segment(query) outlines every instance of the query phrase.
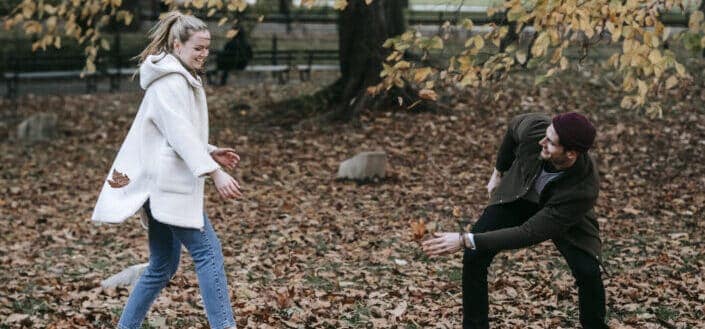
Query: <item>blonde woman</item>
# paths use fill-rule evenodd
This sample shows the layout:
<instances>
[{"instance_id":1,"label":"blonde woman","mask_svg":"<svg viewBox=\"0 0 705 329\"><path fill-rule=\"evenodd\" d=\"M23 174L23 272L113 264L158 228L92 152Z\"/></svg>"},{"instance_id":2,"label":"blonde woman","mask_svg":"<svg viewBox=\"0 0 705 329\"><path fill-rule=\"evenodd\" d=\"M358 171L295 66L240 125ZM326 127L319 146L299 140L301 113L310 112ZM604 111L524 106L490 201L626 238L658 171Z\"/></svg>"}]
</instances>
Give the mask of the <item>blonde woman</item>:
<instances>
[{"instance_id":1,"label":"blonde woman","mask_svg":"<svg viewBox=\"0 0 705 329\"><path fill-rule=\"evenodd\" d=\"M233 149L216 147L208 144L208 111L203 84L199 76L209 52L210 36L207 25L196 17L173 11L164 16L151 31L151 42L138 57L140 64L140 84L145 94L136 117L116 158L100 194L92 217L94 221L119 223L141 210L143 223L147 224L150 255L149 264L131 292L118 324L118 328L139 328L153 302L175 273L179 264L181 245L185 246L194 261L205 311L211 328L236 328L227 285L221 245L203 209L204 182L207 175L211 177L222 198L238 198L242 196L238 182L222 170L221 166L232 169L239 163L239 157Z\"/></svg>"}]
</instances>

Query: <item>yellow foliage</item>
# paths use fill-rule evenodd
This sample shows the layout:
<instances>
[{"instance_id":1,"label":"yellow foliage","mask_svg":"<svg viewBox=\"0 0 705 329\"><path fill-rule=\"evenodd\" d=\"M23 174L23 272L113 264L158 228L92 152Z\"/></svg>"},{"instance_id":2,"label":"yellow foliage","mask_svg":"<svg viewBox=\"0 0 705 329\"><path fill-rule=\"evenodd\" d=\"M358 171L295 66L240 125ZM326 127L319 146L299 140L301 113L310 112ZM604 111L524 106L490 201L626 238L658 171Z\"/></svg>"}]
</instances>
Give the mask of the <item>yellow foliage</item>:
<instances>
[{"instance_id":1,"label":"yellow foliage","mask_svg":"<svg viewBox=\"0 0 705 329\"><path fill-rule=\"evenodd\" d=\"M339 10L341 11L345 9L347 7L348 3L346 0L335 0L333 7L335 10Z\"/></svg>"},{"instance_id":2,"label":"yellow foliage","mask_svg":"<svg viewBox=\"0 0 705 329\"><path fill-rule=\"evenodd\" d=\"M432 69L428 67L422 67L424 68L419 68L414 71L414 81L418 83L420 83L426 79L432 72Z\"/></svg>"},{"instance_id":3,"label":"yellow foliage","mask_svg":"<svg viewBox=\"0 0 705 329\"><path fill-rule=\"evenodd\" d=\"M239 30L233 29L229 29L226 34L226 38L231 39L235 37L239 32Z\"/></svg>"}]
</instances>

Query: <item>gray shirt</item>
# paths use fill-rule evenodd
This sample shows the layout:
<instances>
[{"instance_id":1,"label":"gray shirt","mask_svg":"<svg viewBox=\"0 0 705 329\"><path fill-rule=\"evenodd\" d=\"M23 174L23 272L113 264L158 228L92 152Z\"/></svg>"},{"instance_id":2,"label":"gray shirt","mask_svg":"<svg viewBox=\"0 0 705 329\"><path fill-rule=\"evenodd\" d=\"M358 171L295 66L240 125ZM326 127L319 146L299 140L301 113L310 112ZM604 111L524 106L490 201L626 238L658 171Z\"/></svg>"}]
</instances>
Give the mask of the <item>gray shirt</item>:
<instances>
[{"instance_id":1,"label":"gray shirt","mask_svg":"<svg viewBox=\"0 0 705 329\"><path fill-rule=\"evenodd\" d=\"M524 199L534 203L539 203L539 197L541 193L545 187L548 183L562 174L562 171L550 172L545 170L545 166L542 168L540 173L534 182L533 187L523 198Z\"/></svg>"}]
</instances>

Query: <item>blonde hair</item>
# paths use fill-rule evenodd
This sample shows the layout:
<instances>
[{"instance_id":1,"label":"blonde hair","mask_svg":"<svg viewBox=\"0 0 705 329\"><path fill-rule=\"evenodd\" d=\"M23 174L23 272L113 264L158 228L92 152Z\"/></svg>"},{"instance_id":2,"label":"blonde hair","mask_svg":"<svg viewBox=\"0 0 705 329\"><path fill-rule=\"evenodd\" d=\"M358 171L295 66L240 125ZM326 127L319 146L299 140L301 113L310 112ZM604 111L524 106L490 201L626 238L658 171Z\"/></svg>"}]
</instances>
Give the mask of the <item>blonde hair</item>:
<instances>
[{"instance_id":1,"label":"blonde hair","mask_svg":"<svg viewBox=\"0 0 705 329\"><path fill-rule=\"evenodd\" d=\"M174 41L179 39L179 42L184 43L191 37L194 32L207 31L208 27L203 21L191 15L185 15L178 11L171 11L163 16L155 26L149 32L150 43L140 54L135 57L140 65L150 55L155 55L164 52L171 53L173 50Z\"/></svg>"}]
</instances>

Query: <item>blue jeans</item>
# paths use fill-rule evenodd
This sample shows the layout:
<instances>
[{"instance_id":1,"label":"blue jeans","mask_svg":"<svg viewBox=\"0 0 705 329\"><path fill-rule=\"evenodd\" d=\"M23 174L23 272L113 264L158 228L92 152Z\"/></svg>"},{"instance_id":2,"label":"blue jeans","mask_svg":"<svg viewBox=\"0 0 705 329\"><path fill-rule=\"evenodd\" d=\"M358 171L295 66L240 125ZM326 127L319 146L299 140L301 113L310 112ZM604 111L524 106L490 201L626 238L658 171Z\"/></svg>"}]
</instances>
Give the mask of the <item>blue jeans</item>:
<instances>
[{"instance_id":1,"label":"blue jeans","mask_svg":"<svg viewBox=\"0 0 705 329\"><path fill-rule=\"evenodd\" d=\"M194 261L201 294L210 326L217 329L233 327L235 323L229 296L224 268L224 262L220 242L204 212L204 230L184 228L169 225L159 222L152 217L148 200L144 207L149 219L148 235L150 255L149 264L131 292L118 324L118 328L123 329L140 328L148 310L160 292L167 284L176 272L179 264L182 243L185 246Z\"/></svg>"}]
</instances>

